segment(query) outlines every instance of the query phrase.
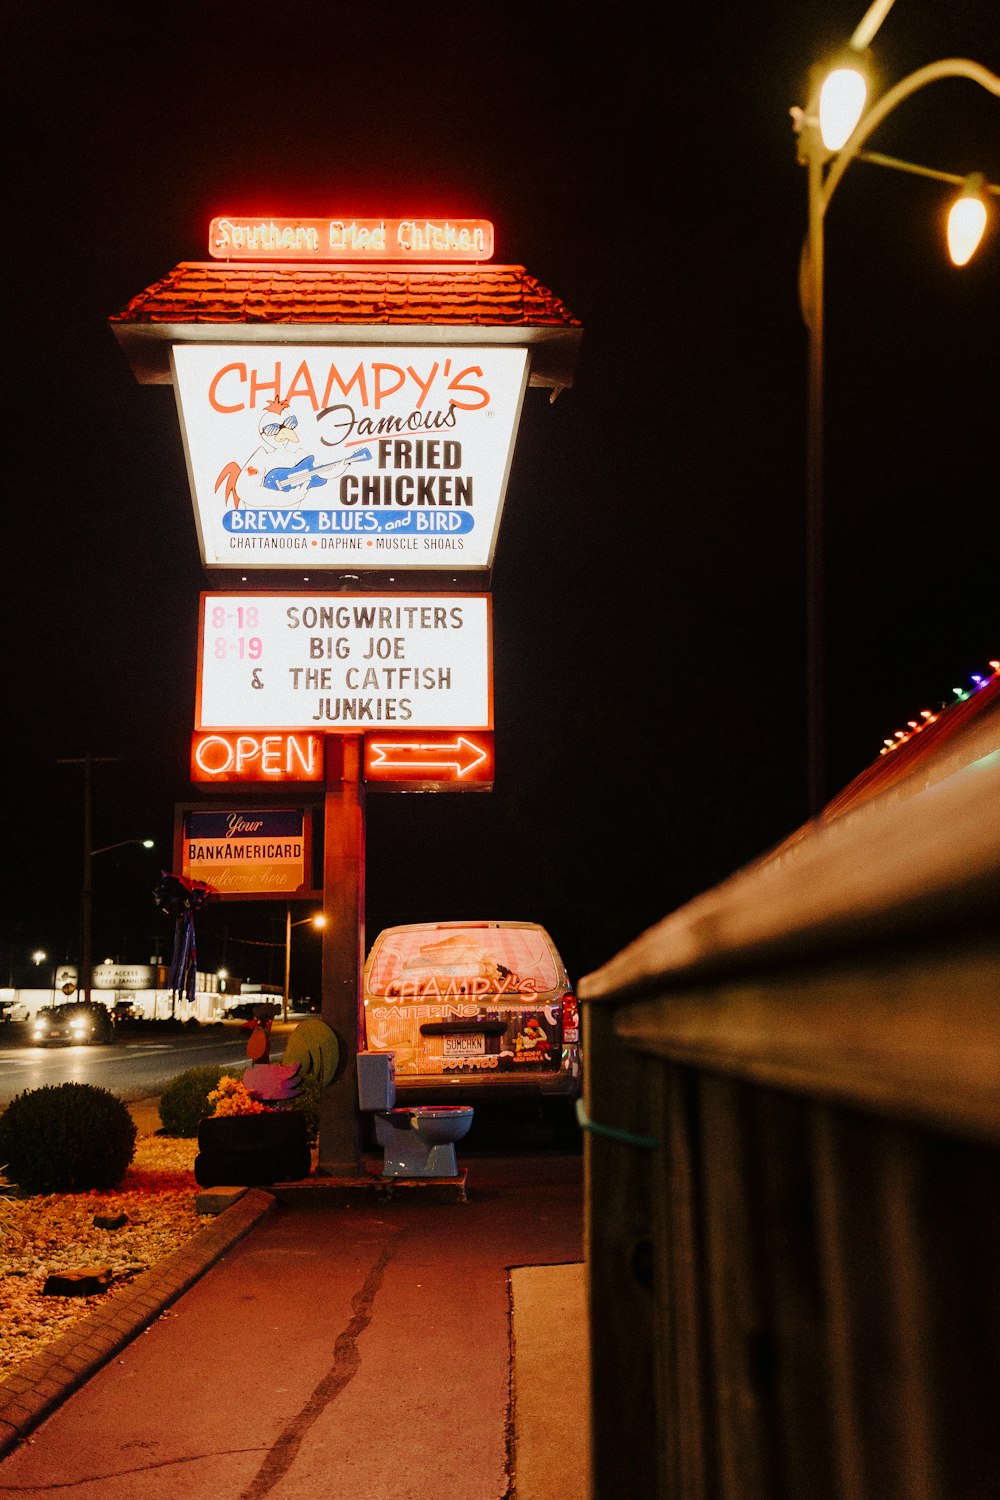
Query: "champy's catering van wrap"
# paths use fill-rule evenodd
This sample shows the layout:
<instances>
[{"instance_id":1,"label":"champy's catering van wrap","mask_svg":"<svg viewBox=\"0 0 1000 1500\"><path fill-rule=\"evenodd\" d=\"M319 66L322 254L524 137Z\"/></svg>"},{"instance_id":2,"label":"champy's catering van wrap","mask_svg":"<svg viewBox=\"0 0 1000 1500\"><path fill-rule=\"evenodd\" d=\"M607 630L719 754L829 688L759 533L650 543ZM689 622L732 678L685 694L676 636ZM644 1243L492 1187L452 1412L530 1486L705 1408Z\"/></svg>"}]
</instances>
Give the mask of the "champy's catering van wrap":
<instances>
[{"instance_id":1,"label":"champy's catering van wrap","mask_svg":"<svg viewBox=\"0 0 1000 1500\"><path fill-rule=\"evenodd\" d=\"M533 923L485 921L413 924L385 929L374 941L365 967L364 998L367 1049L394 1052L397 1095L401 1102L462 1094L472 1098L510 1094L575 1098L580 1090L579 1022L576 1002L561 958L545 928Z\"/></svg>"}]
</instances>

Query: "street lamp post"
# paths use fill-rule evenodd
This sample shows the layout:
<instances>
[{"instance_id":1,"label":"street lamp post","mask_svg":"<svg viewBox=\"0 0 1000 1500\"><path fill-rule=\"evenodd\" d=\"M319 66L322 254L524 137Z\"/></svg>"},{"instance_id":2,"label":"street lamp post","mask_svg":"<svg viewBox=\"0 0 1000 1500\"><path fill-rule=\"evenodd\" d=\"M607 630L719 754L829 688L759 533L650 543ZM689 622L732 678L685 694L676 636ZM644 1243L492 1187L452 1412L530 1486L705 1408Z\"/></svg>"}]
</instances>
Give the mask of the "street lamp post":
<instances>
[{"instance_id":1,"label":"street lamp post","mask_svg":"<svg viewBox=\"0 0 1000 1500\"><path fill-rule=\"evenodd\" d=\"M291 904L286 904L285 959L282 1009L282 1020L287 1021L289 1007L290 985L291 935L293 927L310 924L319 931L326 926L327 918L325 914L321 912L293 923L291 919Z\"/></svg>"},{"instance_id":2,"label":"street lamp post","mask_svg":"<svg viewBox=\"0 0 1000 1500\"><path fill-rule=\"evenodd\" d=\"M36 970L43 964L47 964L48 958L48 952L39 948L32 952L31 958ZM51 979L50 989L54 992L54 976L55 972L54 967L49 966L49 970Z\"/></svg>"},{"instance_id":3,"label":"street lamp post","mask_svg":"<svg viewBox=\"0 0 1000 1500\"><path fill-rule=\"evenodd\" d=\"M822 85L832 74L815 75L807 108L792 110L799 141L798 159L808 170L808 221L800 271L800 298L808 335L806 574L808 812L817 815L825 801L825 603L824 522L824 230L826 210L845 171L854 159L960 186L964 197L1000 194L1000 189L980 179L975 184L966 176L941 172L863 149L873 132L901 102L932 82L948 78L966 78L1000 98L1000 79L976 62L954 57L933 62L902 79L864 113L864 88L854 93L855 109L853 120L832 142L823 116L827 101ZM893 0L875 0L851 39L846 62L836 73L850 84L851 54L856 58L859 73L863 54L891 6Z\"/></svg>"},{"instance_id":4,"label":"street lamp post","mask_svg":"<svg viewBox=\"0 0 1000 1500\"><path fill-rule=\"evenodd\" d=\"M88 815L85 821L85 833L82 925L82 960L78 988L83 1000L90 1001L93 968L92 953L92 860L96 856L127 845L136 844L148 849L155 847L152 839L131 838L96 848L90 847L90 822L88 801Z\"/></svg>"}]
</instances>

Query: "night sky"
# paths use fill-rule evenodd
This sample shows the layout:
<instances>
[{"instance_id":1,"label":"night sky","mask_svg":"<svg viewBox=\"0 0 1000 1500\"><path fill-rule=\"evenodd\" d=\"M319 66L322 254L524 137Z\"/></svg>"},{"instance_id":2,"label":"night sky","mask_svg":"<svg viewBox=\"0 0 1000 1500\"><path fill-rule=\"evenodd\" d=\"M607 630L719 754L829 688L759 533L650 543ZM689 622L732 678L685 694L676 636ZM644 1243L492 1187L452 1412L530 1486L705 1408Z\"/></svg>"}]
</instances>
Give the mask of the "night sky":
<instances>
[{"instance_id":1,"label":"night sky","mask_svg":"<svg viewBox=\"0 0 1000 1500\"><path fill-rule=\"evenodd\" d=\"M511 917L545 922L575 977L598 965L658 918L772 846L805 819L805 339L796 294L807 194L787 111L805 100L808 66L852 33L864 4L680 2L670 6L467 3L67 5L40 1L6 17L7 87L14 112L7 173L8 438L4 468L5 873L0 958L16 977L32 948L76 958L82 845L82 772L60 758L116 756L95 772L94 845L153 834L156 854L130 846L95 860L95 955L143 962L168 933L149 896L169 849L175 803L196 797L188 779L201 568L172 389L137 385L106 319L181 260L204 260L214 213L448 215L492 220L497 262L522 264L579 316L586 330L575 386L551 406L543 389L527 393L493 575L497 776L492 795L369 798L367 926L441 918ZM995 232L968 268L954 271L942 247L946 196L937 184L853 163L831 206L827 229L828 793L832 794L875 758L884 736L947 698L1000 651L993 564L998 538L996 436L1000 239ZM946 171L1000 176L1000 102L968 82L941 82L898 108L871 146ZM936 58L961 55L1000 69L1000 26L991 0L898 0L874 44L887 83ZM284 907L227 903L203 916L201 966L280 977L280 952L236 943L281 937ZM309 936L298 934L295 965L310 974Z\"/></svg>"}]
</instances>

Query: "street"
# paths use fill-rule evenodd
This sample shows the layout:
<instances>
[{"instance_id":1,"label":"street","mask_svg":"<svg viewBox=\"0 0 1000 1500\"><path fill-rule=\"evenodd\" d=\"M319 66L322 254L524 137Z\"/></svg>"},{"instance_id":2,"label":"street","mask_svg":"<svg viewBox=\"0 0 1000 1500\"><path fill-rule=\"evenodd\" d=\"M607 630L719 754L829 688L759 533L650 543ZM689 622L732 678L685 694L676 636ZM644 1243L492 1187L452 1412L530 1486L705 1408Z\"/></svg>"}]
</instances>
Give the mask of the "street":
<instances>
[{"instance_id":1,"label":"street","mask_svg":"<svg viewBox=\"0 0 1000 1500\"><path fill-rule=\"evenodd\" d=\"M215 1028L188 1033L159 1033L146 1039L132 1031L124 1029L113 1044L42 1047L31 1044L27 1024L9 1023L0 1028L0 1111L20 1092L65 1082L91 1083L109 1090L127 1102L156 1098L169 1081L190 1067L220 1065L237 1070L246 1065L246 1031L241 1027L227 1026L223 1032ZM461 1147L463 1155L496 1155L551 1150L577 1155L581 1145L569 1104L544 1108L539 1103L489 1101L477 1104L472 1129ZM286 1039L278 1033L272 1043L272 1056L279 1059Z\"/></svg>"},{"instance_id":2,"label":"street","mask_svg":"<svg viewBox=\"0 0 1000 1500\"><path fill-rule=\"evenodd\" d=\"M5 1108L14 1096L23 1091L66 1082L90 1083L107 1089L129 1102L158 1095L167 1082L189 1067L215 1065L238 1067L246 1064L246 1034L243 1029L155 1035L147 1040L123 1034L112 1045L42 1047L30 1044L27 1026L9 1022L0 1032L0 1109Z\"/></svg>"}]
</instances>

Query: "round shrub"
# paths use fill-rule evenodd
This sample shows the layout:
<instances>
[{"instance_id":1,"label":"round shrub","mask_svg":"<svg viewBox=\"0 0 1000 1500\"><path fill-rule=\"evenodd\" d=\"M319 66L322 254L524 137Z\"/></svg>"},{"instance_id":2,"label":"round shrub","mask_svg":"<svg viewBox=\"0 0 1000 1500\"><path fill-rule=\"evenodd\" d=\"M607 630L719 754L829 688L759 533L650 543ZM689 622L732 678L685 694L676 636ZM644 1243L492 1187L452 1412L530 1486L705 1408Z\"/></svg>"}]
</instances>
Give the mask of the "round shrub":
<instances>
[{"instance_id":1,"label":"round shrub","mask_svg":"<svg viewBox=\"0 0 1000 1500\"><path fill-rule=\"evenodd\" d=\"M220 1066L200 1066L186 1070L166 1085L159 1099L159 1112L163 1133L170 1136L183 1137L197 1137L199 1120L212 1115L213 1107L207 1097L228 1070Z\"/></svg>"},{"instance_id":2,"label":"round shrub","mask_svg":"<svg viewBox=\"0 0 1000 1500\"><path fill-rule=\"evenodd\" d=\"M29 1193L78 1192L114 1188L120 1183L135 1153L136 1126L126 1105L108 1090L92 1085L69 1082L28 1091L15 1096L0 1119L0 1161L8 1177Z\"/></svg>"}]
</instances>

